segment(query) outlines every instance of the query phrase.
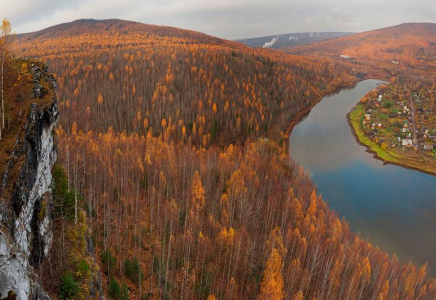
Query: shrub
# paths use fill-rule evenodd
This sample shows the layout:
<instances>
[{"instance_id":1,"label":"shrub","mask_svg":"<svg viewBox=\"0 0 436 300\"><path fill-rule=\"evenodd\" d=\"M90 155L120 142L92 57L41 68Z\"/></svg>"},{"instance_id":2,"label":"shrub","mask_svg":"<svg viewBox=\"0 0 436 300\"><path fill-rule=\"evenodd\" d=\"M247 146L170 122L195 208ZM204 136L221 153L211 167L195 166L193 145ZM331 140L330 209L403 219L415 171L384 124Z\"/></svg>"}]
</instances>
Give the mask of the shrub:
<instances>
[{"instance_id":1,"label":"shrub","mask_svg":"<svg viewBox=\"0 0 436 300\"><path fill-rule=\"evenodd\" d=\"M59 298L64 299L74 299L78 297L80 290L79 286L70 273L66 273L62 276L61 280L59 294Z\"/></svg>"},{"instance_id":2,"label":"shrub","mask_svg":"<svg viewBox=\"0 0 436 300\"><path fill-rule=\"evenodd\" d=\"M392 107L392 102L388 101L386 102L385 102L383 106L386 108L388 108L388 109Z\"/></svg>"},{"instance_id":3,"label":"shrub","mask_svg":"<svg viewBox=\"0 0 436 300\"><path fill-rule=\"evenodd\" d=\"M85 260L81 260L77 265L77 270L81 277L86 278L92 277L91 276L91 272L90 267L86 261Z\"/></svg>"},{"instance_id":4,"label":"shrub","mask_svg":"<svg viewBox=\"0 0 436 300\"><path fill-rule=\"evenodd\" d=\"M139 263L136 257L131 260L127 259L124 262L124 267L125 275L133 282L137 284L141 281L142 277L142 275Z\"/></svg>"},{"instance_id":5,"label":"shrub","mask_svg":"<svg viewBox=\"0 0 436 300\"><path fill-rule=\"evenodd\" d=\"M103 251L102 251L100 256L102 263L103 266L106 271L107 274L112 274L115 272L116 266L116 257L112 255L110 250L105 250Z\"/></svg>"},{"instance_id":6,"label":"shrub","mask_svg":"<svg viewBox=\"0 0 436 300\"><path fill-rule=\"evenodd\" d=\"M130 299L128 295L128 289L126 284L124 283L123 282L122 290L118 282L113 278L111 278L110 281L108 291L109 296L114 299L119 300L130 300Z\"/></svg>"},{"instance_id":7,"label":"shrub","mask_svg":"<svg viewBox=\"0 0 436 300\"><path fill-rule=\"evenodd\" d=\"M74 190L68 190L68 182L67 175L64 169L59 162L54 165L52 172L54 184L53 194L54 204L54 209L53 213L55 218L63 217L69 219L74 218L75 194Z\"/></svg>"},{"instance_id":8,"label":"shrub","mask_svg":"<svg viewBox=\"0 0 436 300\"><path fill-rule=\"evenodd\" d=\"M123 284L121 299L122 300L130 300L129 296L128 295L128 288L126 284L124 282Z\"/></svg>"},{"instance_id":9,"label":"shrub","mask_svg":"<svg viewBox=\"0 0 436 300\"><path fill-rule=\"evenodd\" d=\"M121 297L121 288L118 282L113 278L111 278L110 281L108 291L109 296L114 299L120 299Z\"/></svg>"}]
</instances>

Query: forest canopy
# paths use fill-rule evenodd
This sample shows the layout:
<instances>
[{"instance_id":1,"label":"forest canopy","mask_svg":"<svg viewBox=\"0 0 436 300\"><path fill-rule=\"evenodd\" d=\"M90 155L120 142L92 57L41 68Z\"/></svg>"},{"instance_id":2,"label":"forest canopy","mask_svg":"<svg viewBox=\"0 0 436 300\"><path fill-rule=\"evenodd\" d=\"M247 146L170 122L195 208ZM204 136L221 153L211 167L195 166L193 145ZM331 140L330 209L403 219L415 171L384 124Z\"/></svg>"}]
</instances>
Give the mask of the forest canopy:
<instances>
[{"instance_id":1,"label":"forest canopy","mask_svg":"<svg viewBox=\"0 0 436 300\"><path fill-rule=\"evenodd\" d=\"M57 229L79 239L72 244L78 252L85 252L83 237L88 236L95 246L95 256L102 271L105 292L112 298L255 299L404 299L436 297L436 282L427 275L427 266L419 268L410 263L402 265L395 256L390 257L351 231L346 221L341 219L328 207L303 169L290 160L283 144L289 124L301 112L320 100L323 95L358 81L363 69L349 63L325 59L306 58L263 49L251 49L242 45L190 31L115 20L103 21L82 20L18 37L17 52L20 56L37 57L49 66L57 79L61 116L58 130L59 158L63 170L57 170L63 186L60 203L76 214L65 230L65 221L58 221ZM57 294L72 282L86 282L89 269L82 266L85 271L79 275L62 268L56 269L56 278L51 287L45 286L52 294ZM63 255L68 245L57 242L54 255ZM46 275L52 267L47 263L40 266ZM80 260L73 260L69 266L80 266Z\"/></svg>"}]
</instances>

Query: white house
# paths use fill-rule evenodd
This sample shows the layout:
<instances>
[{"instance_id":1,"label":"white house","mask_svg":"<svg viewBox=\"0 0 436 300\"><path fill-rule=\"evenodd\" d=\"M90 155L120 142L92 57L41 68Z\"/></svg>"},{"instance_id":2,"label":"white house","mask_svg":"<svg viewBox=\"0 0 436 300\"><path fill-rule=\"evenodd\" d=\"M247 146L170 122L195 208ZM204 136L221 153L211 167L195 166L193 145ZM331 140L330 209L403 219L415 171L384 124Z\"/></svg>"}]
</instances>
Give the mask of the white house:
<instances>
[{"instance_id":1,"label":"white house","mask_svg":"<svg viewBox=\"0 0 436 300\"><path fill-rule=\"evenodd\" d=\"M402 146L411 147L413 146L413 143L412 139L403 139L402 142Z\"/></svg>"}]
</instances>

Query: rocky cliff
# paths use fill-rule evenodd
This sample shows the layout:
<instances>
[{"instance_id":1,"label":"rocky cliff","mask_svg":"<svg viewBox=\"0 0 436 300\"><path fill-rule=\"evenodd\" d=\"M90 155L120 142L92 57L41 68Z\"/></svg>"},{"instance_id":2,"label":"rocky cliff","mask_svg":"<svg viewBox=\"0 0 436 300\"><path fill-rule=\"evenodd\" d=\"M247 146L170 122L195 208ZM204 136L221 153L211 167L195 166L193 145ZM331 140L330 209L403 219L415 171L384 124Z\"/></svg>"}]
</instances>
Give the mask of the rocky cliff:
<instances>
[{"instance_id":1,"label":"rocky cliff","mask_svg":"<svg viewBox=\"0 0 436 300\"><path fill-rule=\"evenodd\" d=\"M52 175L51 171L57 157L53 134L53 129L58 120L58 109L55 95L52 90L55 86L54 78L48 75L46 69L41 63L30 63L29 70L33 77L32 82L33 91L28 94L28 98L20 101L28 101L27 110L27 117L16 136L15 143L5 166L1 168L3 172L0 184L0 300L8 297L20 299L48 299L47 295L40 286L39 278L34 270L49 253L53 236L50 209L52 202Z\"/></svg>"}]
</instances>

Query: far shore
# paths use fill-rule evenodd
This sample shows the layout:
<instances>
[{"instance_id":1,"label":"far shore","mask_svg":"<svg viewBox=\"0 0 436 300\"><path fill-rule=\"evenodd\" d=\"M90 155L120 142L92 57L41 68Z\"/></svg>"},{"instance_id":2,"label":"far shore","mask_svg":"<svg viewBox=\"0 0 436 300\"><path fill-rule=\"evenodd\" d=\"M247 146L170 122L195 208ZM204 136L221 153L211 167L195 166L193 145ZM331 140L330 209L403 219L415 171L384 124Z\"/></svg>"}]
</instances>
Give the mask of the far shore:
<instances>
[{"instance_id":1,"label":"far shore","mask_svg":"<svg viewBox=\"0 0 436 300\"><path fill-rule=\"evenodd\" d=\"M384 150L377 144L369 139L360 129L360 119L357 115L358 120L351 117L354 112L356 114L359 108L360 102L347 114L347 120L350 127L352 133L355 139L360 145L365 146L367 152L373 154L373 157L380 160L385 164L391 164L395 165L409 169L418 171L426 174L436 176L436 167L429 166L426 162L416 160L404 157L396 156L389 152Z\"/></svg>"}]
</instances>

